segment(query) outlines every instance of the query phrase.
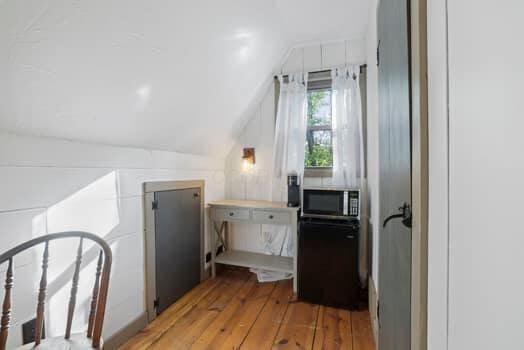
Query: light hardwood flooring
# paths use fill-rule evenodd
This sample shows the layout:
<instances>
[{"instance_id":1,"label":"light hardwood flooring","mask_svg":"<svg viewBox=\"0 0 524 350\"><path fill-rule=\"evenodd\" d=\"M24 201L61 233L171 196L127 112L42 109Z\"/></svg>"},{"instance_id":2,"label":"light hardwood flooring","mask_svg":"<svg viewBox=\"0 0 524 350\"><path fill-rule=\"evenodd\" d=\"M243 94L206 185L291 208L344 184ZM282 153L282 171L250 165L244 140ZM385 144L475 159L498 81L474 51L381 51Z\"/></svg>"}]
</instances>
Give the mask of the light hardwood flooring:
<instances>
[{"instance_id":1,"label":"light hardwood flooring","mask_svg":"<svg viewBox=\"0 0 524 350\"><path fill-rule=\"evenodd\" d=\"M208 279L191 290L161 314L150 324L120 348L128 350L149 349L242 349L250 350L281 349L326 349L375 350L368 310L350 311L296 301L293 295L291 280L267 283L257 283L255 275L244 269L225 269L214 279Z\"/></svg>"}]
</instances>

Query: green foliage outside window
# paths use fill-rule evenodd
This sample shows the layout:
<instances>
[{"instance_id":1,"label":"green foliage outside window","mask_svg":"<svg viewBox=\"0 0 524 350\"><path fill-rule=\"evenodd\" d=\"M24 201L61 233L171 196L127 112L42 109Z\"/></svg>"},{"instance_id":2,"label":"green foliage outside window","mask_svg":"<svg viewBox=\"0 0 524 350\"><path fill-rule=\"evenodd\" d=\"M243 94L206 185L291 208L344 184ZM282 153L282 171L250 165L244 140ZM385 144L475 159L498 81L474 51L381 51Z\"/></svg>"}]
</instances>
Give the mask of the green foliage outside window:
<instances>
[{"instance_id":1,"label":"green foliage outside window","mask_svg":"<svg viewBox=\"0 0 524 350\"><path fill-rule=\"evenodd\" d=\"M305 162L305 167L328 167L332 166L332 147L324 145L315 145L312 147L306 147Z\"/></svg>"},{"instance_id":2,"label":"green foliage outside window","mask_svg":"<svg viewBox=\"0 0 524 350\"><path fill-rule=\"evenodd\" d=\"M333 162L331 131L331 90L325 89L323 90L316 90L308 91L308 127L306 136L305 167L331 167Z\"/></svg>"}]
</instances>

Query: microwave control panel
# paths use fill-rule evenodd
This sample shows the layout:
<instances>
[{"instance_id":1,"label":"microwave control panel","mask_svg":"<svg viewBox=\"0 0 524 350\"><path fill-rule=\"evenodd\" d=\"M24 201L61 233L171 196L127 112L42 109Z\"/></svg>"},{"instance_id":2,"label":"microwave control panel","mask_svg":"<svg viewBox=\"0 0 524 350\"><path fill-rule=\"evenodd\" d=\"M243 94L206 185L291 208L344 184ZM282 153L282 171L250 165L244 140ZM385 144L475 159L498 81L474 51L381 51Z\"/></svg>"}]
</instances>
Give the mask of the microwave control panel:
<instances>
[{"instance_id":1,"label":"microwave control panel","mask_svg":"<svg viewBox=\"0 0 524 350\"><path fill-rule=\"evenodd\" d=\"M350 191L349 194L349 216L359 216L360 208L360 203L359 192L357 191Z\"/></svg>"}]
</instances>

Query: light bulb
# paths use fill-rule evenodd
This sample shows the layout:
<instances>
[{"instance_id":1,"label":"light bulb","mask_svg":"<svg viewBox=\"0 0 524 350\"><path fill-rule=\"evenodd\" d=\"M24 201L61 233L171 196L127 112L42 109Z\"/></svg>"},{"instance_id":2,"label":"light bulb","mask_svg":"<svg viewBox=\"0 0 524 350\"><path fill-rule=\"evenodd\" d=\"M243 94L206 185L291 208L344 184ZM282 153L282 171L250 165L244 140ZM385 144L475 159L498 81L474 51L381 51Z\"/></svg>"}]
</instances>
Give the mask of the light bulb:
<instances>
[{"instance_id":1,"label":"light bulb","mask_svg":"<svg viewBox=\"0 0 524 350\"><path fill-rule=\"evenodd\" d=\"M249 172L253 169L254 165L253 164L250 160L251 159L243 159L242 162L242 171L245 172Z\"/></svg>"}]
</instances>

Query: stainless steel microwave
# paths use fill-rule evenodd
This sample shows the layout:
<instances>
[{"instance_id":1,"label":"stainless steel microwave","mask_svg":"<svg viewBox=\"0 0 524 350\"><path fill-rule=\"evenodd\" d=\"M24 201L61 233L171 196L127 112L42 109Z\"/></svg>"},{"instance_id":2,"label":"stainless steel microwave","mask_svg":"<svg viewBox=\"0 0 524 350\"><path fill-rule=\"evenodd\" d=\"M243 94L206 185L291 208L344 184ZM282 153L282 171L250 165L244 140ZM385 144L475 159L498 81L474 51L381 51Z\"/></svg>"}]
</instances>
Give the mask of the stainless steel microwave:
<instances>
[{"instance_id":1,"label":"stainless steel microwave","mask_svg":"<svg viewBox=\"0 0 524 350\"><path fill-rule=\"evenodd\" d=\"M302 216L307 217L341 219L358 218L360 215L360 190L329 188L304 188L302 194Z\"/></svg>"}]
</instances>

